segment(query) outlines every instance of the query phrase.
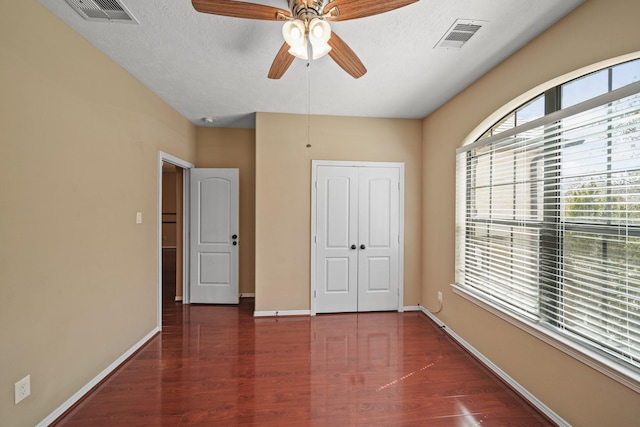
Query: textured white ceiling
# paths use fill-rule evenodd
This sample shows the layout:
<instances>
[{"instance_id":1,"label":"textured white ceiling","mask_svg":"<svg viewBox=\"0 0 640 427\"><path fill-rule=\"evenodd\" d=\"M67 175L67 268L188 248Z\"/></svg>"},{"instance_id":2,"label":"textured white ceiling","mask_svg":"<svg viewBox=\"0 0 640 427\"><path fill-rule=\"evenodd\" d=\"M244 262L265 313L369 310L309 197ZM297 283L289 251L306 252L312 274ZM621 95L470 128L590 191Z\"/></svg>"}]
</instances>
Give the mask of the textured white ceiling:
<instances>
[{"instance_id":1,"label":"textured white ceiling","mask_svg":"<svg viewBox=\"0 0 640 427\"><path fill-rule=\"evenodd\" d=\"M207 126L251 128L255 126L255 112L271 112L393 118L423 118L583 2L583 0L425 0L388 13L349 21L331 23L333 29L357 54L369 72L359 79L353 79L327 56L310 63L297 59L280 80L269 80L267 74L273 60L283 42L280 23L201 14L194 10L190 0L122 0L124 4L141 24L137 25L84 21L64 0L38 0L68 25L129 72L195 125L203 126L202 117L213 117L214 123ZM483 26L462 49L433 48L457 18L484 21ZM287 0L255 0L256 3L287 9Z\"/></svg>"}]
</instances>

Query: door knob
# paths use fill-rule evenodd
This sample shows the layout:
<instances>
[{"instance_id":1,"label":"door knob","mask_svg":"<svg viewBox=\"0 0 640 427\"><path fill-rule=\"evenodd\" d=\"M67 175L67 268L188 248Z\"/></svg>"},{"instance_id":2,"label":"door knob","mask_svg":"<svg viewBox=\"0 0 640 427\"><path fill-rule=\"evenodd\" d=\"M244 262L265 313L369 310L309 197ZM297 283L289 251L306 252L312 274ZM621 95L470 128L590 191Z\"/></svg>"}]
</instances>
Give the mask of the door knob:
<instances>
[{"instance_id":1,"label":"door knob","mask_svg":"<svg viewBox=\"0 0 640 427\"><path fill-rule=\"evenodd\" d=\"M351 249L353 250L357 249L356 245L354 244L355 245L351 245Z\"/></svg>"},{"instance_id":2,"label":"door knob","mask_svg":"<svg viewBox=\"0 0 640 427\"><path fill-rule=\"evenodd\" d=\"M361 244L360 247L360 249L364 250L366 248L364 244Z\"/></svg>"},{"instance_id":3,"label":"door knob","mask_svg":"<svg viewBox=\"0 0 640 427\"><path fill-rule=\"evenodd\" d=\"M232 237L232 239L237 239L238 237L235 233Z\"/></svg>"}]
</instances>

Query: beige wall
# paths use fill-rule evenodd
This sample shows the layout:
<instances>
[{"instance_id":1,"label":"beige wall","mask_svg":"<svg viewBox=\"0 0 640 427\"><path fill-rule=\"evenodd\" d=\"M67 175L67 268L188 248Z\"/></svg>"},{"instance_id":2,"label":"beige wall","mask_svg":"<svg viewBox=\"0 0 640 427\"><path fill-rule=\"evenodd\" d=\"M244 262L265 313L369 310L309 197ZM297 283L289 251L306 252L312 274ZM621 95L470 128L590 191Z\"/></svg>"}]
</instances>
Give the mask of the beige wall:
<instances>
[{"instance_id":1,"label":"beige wall","mask_svg":"<svg viewBox=\"0 0 640 427\"><path fill-rule=\"evenodd\" d=\"M421 260L421 187L422 125L420 120L407 120L310 116L308 128L306 115L298 115L258 113L256 124L256 311L309 310L310 303L311 160L388 161L405 163L405 232L404 305L416 305L420 300ZM307 148L307 128L311 147Z\"/></svg>"},{"instance_id":2,"label":"beige wall","mask_svg":"<svg viewBox=\"0 0 640 427\"><path fill-rule=\"evenodd\" d=\"M255 152L255 131L251 129L207 128L202 127L197 129L197 154L196 167L203 168L239 168L240 192L240 220L239 279L239 289L242 294L251 294L255 292Z\"/></svg>"},{"instance_id":3,"label":"beige wall","mask_svg":"<svg viewBox=\"0 0 640 427\"><path fill-rule=\"evenodd\" d=\"M491 123L508 111L496 111L509 102L513 108L527 98L516 99L519 95L575 70L615 57L632 53L640 50L640 27L637 22L640 11L640 3L636 0L587 0L582 6L424 120L423 203L423 267L422 302L428 306L435 306L437 291L444 292L444 310L437 316L450 327L566 420L576 426L637 425L640 415L640 395L510 325L452 293L449 284L454 281L454 236L455 150L469 135L472 140ZM493 120L488 120L481 129L474 129L490 115ZM526 96L530 97L541 91L540 87Z\"/></svg>"},{"instance_id":4,"label":"beige wall","mask_svg":"<svg viewBox=\"0 0 640 427\"><path fill-rule=\"evenodd\" d=\"M154 328L157 322L157 233L158 149L190 161L195 161L195 127L60 21L35 0L4 1L0 22L0 157L4 161L0 173L0 310L0 425L33 427ZM30 373L32 395L16 406L13 402L13 383ZM143 213L144 222L137 226L135 220L138 211Z\"/></svg>"}]
</instances>

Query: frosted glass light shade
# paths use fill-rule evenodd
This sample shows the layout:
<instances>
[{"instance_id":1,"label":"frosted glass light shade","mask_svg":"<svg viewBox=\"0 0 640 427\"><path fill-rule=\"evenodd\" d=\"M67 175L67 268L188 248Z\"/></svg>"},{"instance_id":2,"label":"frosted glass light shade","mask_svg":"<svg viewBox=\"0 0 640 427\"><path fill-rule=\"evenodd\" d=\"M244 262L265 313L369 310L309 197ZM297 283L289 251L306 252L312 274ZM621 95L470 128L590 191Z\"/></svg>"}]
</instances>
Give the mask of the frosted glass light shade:
<instances>
[{"instance_id":1,"label":"frosted glass light shade","mask_svg":"<svg viewBox=\"0 0 640 427\"><path fill-rule=\"evenodd\" d=\"M317 42L323 43L327 43L331 36L331 29L329 24L327 21L317 18L313 18L309 23L309 38L312 43Z\"/></svg>"},{"instance_id":2,"label":"frosted glass light shade","mask_svg":"<svg viewBox=\"0 0 640 427\"><path fill-rule=\"evenodd\" d=\"M309 32L308 37L312 47L314 60L321 58L329 52L331 48L327 43L331 36L331 29L329 24L327 21L315 18L309 22Z\"/></svg>"},{"instance_id":3,"label":"frosted glass light shade","mask_svg":"<svg viewBox=\"0 0 640 427\"><path fill-rule=\"evenodd\" d=\"M288 51L288 53L300 59L307 60L308 60L307 46L306 39L304 45L305 46L291 47Z\"/></svg>"},{"instance_id":4,"label":"frosted glass light shade","mask_svg":"<svg viewBox=\"0 0 640 427\"><path fill-rule=\"evenodd\" d=\"M286 42L290 47L288 52L292 55L303 60L308 60L306 30L305 23L300 20L296 19L295 20L287 21L283 26L282 30L283 36Z\"/></svg>"},{"instance_id":5,"label":"frosted glass light shade","mask_svg":"<svg viewBox=\"0 0 640 427\"><path fill-rule=\"evenodd\" d=\"M301 20L295 19L296 20L287 21L283 26L282 30L283 36L288 45L293 48L301 46L306 43L306 30L305 25Z\"/></svg>"}]
</instances>

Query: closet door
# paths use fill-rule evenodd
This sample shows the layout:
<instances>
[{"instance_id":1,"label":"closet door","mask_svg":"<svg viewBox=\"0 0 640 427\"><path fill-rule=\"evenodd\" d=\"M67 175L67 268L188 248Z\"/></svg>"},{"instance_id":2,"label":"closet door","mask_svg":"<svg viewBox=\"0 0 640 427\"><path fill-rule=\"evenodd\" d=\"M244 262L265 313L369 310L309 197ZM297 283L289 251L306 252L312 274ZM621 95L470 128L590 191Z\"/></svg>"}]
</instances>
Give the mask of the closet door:
<instances>
[{"instance_id":1,"label":"closet door","mask_svg":"<svg viewBox=\"0 0 640 427\"><path fill-rule=\"evenodd\" d=\"M316 181L317 188L316 215L316 301L318 312L354 312L358 310L357 268L358 220L358 169L353 167L318 166Z\"/></svg>"},{"instance_id":2,"label":"closet door","mask_svg":"<svg viewBox=\"0 0 640 427\"><path fill-rule=\"evenodd\" d=\"M362 167L359 170L359 217L358 234L359 238L358 253L358 311L371 311L394 310L398 309L399 286L399 170L395 168L384 168Z\"/></svg>"},{"instance_id":3,"label":"closet door","mask_svg":"<svg viewBox=\"0 0 640 427\"><path fill-rule=\"evenodd\" d=\"M400 209L399 168L359 166L318 166L316 174L316 231L315 238L316 252L315 259L316 313L398 310L399 298L399 215Z\"/></svg>"}]
</instances>

